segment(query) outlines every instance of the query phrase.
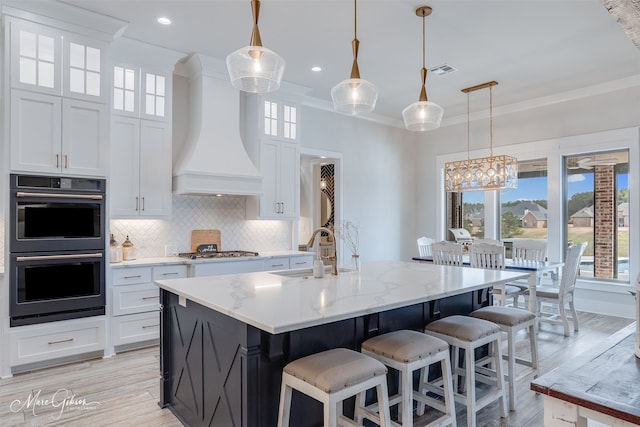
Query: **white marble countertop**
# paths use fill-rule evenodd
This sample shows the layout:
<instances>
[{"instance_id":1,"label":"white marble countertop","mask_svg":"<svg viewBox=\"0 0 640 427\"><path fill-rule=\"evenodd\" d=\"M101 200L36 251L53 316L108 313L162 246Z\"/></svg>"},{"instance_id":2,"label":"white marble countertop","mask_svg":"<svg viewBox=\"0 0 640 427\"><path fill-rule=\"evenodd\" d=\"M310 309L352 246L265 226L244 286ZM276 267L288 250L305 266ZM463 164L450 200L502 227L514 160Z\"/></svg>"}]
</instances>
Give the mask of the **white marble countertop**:
<instances>
[{"instance_id":1,"label":"white marble countertop","mask_svg":"<svg viewBox=\"0 0 640 427\"><path fill-rule=\"evenodd\" d=\"M313 256L314 252L294 251L270 251L268 252L259 252L259 256L237 257L205 258L193 259L184 258L176 256L158 257L141 258L129 261L124 261L117 263L109 263L110 268L120 268L146 266L153 266L182 264L186 265L203 263L218 262L236 262L260 259L267 259L277 257L306 256Z\"/></svg>"},{"instance_id":2,"label":"white marble countertop","mask_svg":"<svg viewBox=\"0 0 640 427\"><path fill-rule=\"evenodd\" d=\"M158 286L179 296L188 305L192 301L222 313L270 333L275 334L401 307L485 288L494 285L528 277L528 273L511 272L460 267L450 267L423 263L395 261L381 261L363 264L360 272L341 272L338 276L327 275L320 279L313 278L311 274L307 277L292 277L287 275L295 274L296 270L281 271L282 275L272 272L262 272L155 281Z\"/></svg>"}]
</instances>

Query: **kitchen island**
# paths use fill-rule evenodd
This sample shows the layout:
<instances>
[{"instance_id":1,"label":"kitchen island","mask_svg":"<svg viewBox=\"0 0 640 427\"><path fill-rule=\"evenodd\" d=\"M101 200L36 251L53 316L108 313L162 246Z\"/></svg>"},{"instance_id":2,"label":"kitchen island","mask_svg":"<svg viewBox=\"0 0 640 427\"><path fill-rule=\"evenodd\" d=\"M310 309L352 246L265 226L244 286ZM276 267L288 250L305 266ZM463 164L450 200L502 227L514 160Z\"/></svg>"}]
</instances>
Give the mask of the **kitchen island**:
<instances>
[{"instance_id":1,"label":"kitchen island","mask_svg":"<svg viewBox=\"0 0 640 427\"><path fill-rule=\"evenodd\" d=\"M359 272L342 272L337 276L328 275L317 279L305 271L264 272L156 281L161 290L161 388L160 405L169 408L185 425L196 426L204 425L273 427L276 423L282 367L292 360L330 348L343 347L359 350L362 342L370 337L398 329L422 330L429 321L455 314L464 314L490 303L492 286L527 277L520 273L394 261L365 263ZM321 425L322 411L320 404L305 396L293 394L291 422L297 427Z\"/></svg>"}]
</instances>

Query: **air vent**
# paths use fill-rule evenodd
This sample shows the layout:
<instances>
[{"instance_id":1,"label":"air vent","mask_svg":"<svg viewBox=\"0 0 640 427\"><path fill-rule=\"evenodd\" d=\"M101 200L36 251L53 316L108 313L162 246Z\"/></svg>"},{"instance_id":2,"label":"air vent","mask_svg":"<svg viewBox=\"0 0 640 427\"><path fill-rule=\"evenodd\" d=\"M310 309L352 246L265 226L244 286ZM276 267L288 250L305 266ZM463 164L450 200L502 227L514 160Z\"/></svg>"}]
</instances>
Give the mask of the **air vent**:
<instances>
[{"instance_id":1,"label":"air vent","mask_svg":"<svg viewBox=\"0 0 640 427\"><path fill-rule=\"evenodd\" d=\"M442 65L432 68L428 71L436 75L442 75L452 73L458 71L458 69L450 65L446 64L442 64Z\"/></svg>"}]
</instances>

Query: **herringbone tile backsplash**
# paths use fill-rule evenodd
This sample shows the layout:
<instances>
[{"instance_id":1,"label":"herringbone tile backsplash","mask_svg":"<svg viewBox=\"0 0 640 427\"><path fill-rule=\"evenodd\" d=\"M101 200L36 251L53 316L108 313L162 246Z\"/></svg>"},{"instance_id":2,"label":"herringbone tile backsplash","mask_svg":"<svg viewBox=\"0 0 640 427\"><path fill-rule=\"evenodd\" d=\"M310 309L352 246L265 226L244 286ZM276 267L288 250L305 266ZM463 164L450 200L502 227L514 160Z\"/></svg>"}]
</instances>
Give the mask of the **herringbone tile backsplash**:
<instances>
[{"instance_id":1,"label":"herringbone tile backsplash","mask_svg":"<svg viewBox=\"0 0 640 427\"><path fill-rule=\"evenodd\" d=\"M117 242L121 244L127 235L135 246L138 258L164 256L164 245L175 245L178 252L190 252L190 243L191 231L195 229L220 229L222 250L277 251L290 249L291 235L291 223L287 221L262 221L245 219L245 209L246 197L181 196L173 195L172 217L168 220L135 219L131 220L111 220L107 232L113 233Z\"/></svg>"}]
</instances>

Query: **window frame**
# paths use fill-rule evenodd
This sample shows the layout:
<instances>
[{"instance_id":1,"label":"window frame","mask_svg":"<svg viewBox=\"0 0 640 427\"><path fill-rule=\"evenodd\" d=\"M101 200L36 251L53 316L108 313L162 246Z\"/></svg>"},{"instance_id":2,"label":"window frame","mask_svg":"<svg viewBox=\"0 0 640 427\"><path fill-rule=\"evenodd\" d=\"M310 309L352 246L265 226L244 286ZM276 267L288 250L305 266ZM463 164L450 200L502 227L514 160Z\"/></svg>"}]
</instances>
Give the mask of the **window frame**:
<instances>
[{"instance_id":1,"label":"window frame","mask_svg":"<svg viewBox=\"0 0 640 427\"><path fill-rule=\"evenodd\" d=\"M630 192L637 192L632 183L640 182L640 129L633 127L600 132L507 145L493 148L497 152L505 152L517 157L519 161L533 160L543 158L547 158L548 198L548 233L549 239L548 256L551 261L562 261L564 257L564 242L566 242L566 229L562 222L566 216L565 207L567 190L564 185L562 163L563 157L603 151L629 150L629 174ZM446 220L446 195L444 189L444 166L446 162L464 159L468 157L480 157L488 155L488 149L437 155L435 159L437 174L436 184L438 188L435 217L436 227L436 239L447 239ZM630 220L629 251L630 264L629 269L629 279L632 284L640 271L640 262L632 260L640 260L640 215L632 214L640 211L640 197L631 197L629 203ZM630 283L617 281L593 280L588 285L595 289L609 290L618 289L623 293ZM497 206L499 196L487 194L485 198L485 207ZM491 235L485 227L485 237L498 236L496 229ZM495 222L487 220L489 212L485 211L485 224Z\"/></svg>"}]
</instances>

